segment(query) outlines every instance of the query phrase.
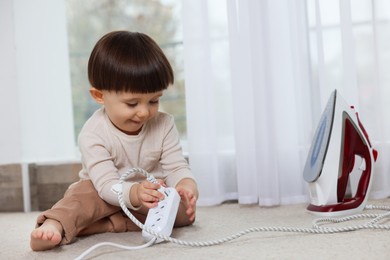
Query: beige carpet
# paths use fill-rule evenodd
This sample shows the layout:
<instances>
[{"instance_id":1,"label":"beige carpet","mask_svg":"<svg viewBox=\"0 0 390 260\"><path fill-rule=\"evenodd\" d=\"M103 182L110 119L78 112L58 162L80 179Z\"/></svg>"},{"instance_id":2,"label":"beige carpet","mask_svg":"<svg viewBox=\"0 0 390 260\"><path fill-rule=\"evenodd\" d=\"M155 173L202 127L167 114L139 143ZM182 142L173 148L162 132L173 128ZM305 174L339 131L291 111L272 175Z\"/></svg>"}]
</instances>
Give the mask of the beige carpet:
<instances>
[{"instance_id":1,"label":"beige carpet","mask_svg":"<svg viewBox=\"0 0 390 260\"><path fill-rule=\"evenodd\" d=\"M362 230L344 233L332 234L305 234L299 233L265 232L252 233L226 243L217 246L197 248L177 245L172 243L163 243L144 249L136 251L128 251L108 246L99 248L88 255L86 259L212 259L355 259L390 259L390 231L380 230ZM198 208L197 221L194 226L174 230L173 237L185 240L200 241L220 239L251 227L280 226L310 228L315 217L305 211L305 205L294 205L271 208L261 208L257 206L240 206L234 203L211 207L204 207ZM38 212L31 213L0 213L0 222L1 237L0 246L0 259L74 259L91 246L104 241L124 244L130 246L134 246L143 244L141 233L137 232L114 234L101 234L79 239L75 243L45 252L32 252L29 246L29 237ZM381 205L390 205L390 199L369 202L370 204ZM355 220L353 223L344 223L340 226L356 224ZM390 225L390 221L383 222ZM357 223L362 223L368 220L364 220Z\"/></svg>"}]
</instances>

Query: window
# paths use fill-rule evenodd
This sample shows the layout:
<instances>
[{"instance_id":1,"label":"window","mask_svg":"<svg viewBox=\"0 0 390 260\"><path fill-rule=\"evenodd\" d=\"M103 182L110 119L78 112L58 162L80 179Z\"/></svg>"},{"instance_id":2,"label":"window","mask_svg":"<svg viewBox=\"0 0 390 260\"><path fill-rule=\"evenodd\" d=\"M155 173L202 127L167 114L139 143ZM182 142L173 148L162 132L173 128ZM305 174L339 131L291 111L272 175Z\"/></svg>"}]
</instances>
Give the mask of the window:
<instances>
[{"instance_id":1,"label":"window","mask_svg":"<svg viewBox=\"0 0 390 260\"><path fill-rule=\"evenodd\" d=\"M66 0L67 16L67 24L69 44L70 62L73 102L74 123L76 139L85 122L98 107L89 95L89 84L87 74L87 64L90 53L97 40L110 31L119 30L139 31L147 34L153 38L161 47L170 61L175 73L175 82L173 86L169 87L161 101L160 110L174 115L177 127L182 137L186 136L185 96L184 87L183 58L183 49L181 29L180 0L153 0L149 1L139 0L87 0L83 1L73 0Z\"/></svg>"},{"instance_id":2,"label":"window","mask_svg":"<svg viewBox=\"0 0 390 260\"><path fill-rule=\"evenodd\" d=\"M356 65L351 69L356 70L357 80L357 84L360 88L368 90L373 87L373 82L376 82L374 69L378 66L388 67L389 63L388 54L390 50L389 46L381 44L390 38L389 29L389 23L390 5L388 1L380 0L376 1L360 0L351 1L350 4L336 0L307 0L307 10L310 33L310 46L314 77L318 77L317 73L321 64L318 49L319 44L322 44L323 65L326 72L323 76L326 83L331 88L342 88L345 84L343 81L343 74L347 73L346 55L355 55L356 59ZM349 28L345 29L343 27L347 22L347 26L351 26L352 35L348 35ZM323 42L320 42L319 35L321 36ZM380 57L377 53L381 53Z\"/></svg>"}]
</instances>

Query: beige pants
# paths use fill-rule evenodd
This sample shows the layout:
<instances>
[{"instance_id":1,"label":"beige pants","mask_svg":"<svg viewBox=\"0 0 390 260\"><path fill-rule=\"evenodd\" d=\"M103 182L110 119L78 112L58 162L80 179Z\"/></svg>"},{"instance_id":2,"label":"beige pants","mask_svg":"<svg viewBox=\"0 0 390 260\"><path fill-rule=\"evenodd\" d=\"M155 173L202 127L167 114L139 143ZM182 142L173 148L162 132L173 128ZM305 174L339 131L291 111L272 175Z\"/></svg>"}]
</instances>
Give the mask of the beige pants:
<instances>
[{"instance_id":1,"label":"beige pants","mask_svg":"<svg viewBox=\"0 0 390 260\"><path fill-rule=\"evenodd\" d=\"M66 192L63 199L59 201L50 209L45 211L38 216L37 221L37 227L41 225L46 219L51 219L56 220L61 223L64 233L61 244L67 244L72 242L76 236L87 235L108 232L118 232L135 231L140 230L122 211L120 207L110 205L100 198L95 188L90 180L82 180L71 185ZM145 216L132 212L141 222L145 222Z\"/></svg>"}]
</instances>

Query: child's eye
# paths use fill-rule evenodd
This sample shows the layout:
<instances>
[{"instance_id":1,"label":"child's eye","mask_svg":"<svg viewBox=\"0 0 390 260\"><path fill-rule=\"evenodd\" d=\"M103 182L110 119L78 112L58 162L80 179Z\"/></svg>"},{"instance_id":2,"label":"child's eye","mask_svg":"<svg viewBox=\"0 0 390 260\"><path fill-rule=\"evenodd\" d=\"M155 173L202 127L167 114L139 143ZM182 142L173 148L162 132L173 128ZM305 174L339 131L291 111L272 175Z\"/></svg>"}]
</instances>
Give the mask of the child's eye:
<instances>
[{"instance_id":1,"label":"child's eye","mask_svg":"<svg viewBox=\"0 0 390 260\"><path fill-rule=\"evenodd\" d=\"M127 106L131 107L135 107L139 104L135 103L127 103L126 102Z\"/></svg>"},{"instance_id":2,"label":"child's eye","mask_svg":"<svg viewBox=\"0 0 390 260\"><path fill-rule=\"evenodd\" d=\"M159 100L151 100L150 103L153 104L158 104L159 102Z\"/></svg>"}]
</instances>

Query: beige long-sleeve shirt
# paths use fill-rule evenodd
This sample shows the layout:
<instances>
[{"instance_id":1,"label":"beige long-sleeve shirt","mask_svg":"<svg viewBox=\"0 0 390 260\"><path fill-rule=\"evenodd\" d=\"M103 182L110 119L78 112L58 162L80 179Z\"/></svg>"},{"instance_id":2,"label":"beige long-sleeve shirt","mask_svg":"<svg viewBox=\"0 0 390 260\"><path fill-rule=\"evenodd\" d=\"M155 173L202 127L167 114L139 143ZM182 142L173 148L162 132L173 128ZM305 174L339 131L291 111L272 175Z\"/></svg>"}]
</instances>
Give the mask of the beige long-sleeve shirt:
<instances>
[{"instance_id":1,"label":"beige long-sleeve shirt","mask_svg":"<svg viewBox=\"0 0 390 260\"><path fill-rule=\"evenodd\" d=\"M128 135L120 131L113 125L102 107L93 114L85 124L80 133L78 141L81 154L82 165L82 169L79 174L81 179L90 179L103 200L113 205L119 206L117 195L111 190L113 185L118 183L120 176L130 168L136 167L141 168L152 174L157 178L163 179L168 187L175 187L178 182L183 179L188 178L194 179L187 162L182 154L179 135L174 123L173 117L167 114L160 112L153 118L146 122L141 131L138 135ZM129 176L123 187L123 196L127 207L134 209L130 201L130 189L135 182L139 182L145 179L142 175L136 174L133 176Z\"/></svg>"}]
</instances>

